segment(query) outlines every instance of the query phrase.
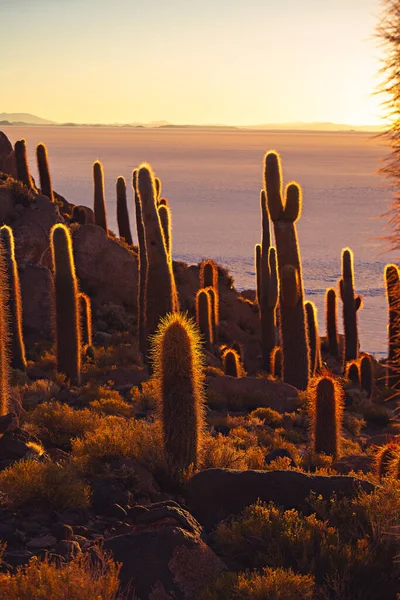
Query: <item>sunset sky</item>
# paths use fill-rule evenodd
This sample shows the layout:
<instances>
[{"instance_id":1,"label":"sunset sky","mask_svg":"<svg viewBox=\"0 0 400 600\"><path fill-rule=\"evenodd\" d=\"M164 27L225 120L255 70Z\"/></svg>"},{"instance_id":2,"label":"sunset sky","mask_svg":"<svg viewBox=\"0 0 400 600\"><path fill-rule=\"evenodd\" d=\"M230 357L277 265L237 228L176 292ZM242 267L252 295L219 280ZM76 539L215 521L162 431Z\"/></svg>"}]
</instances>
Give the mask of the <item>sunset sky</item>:
<instances>
[{"instance_id":1,"label":"sunset sky","mask_svg":"<svg viewBox=\"0 0 400 600\"><path fill-rule=\"evenodd\" d=\"M380 99L372 94L376 86L379 57L374 31L380 10L380 0L142 0L0 0L1 29L0 44L0 112L27 112L60 122L122 123L165 120L176 123L220 123L238 125L303 121L329 121L337 123L376 124L381 121Z\"/></svg>"}]
</instances>

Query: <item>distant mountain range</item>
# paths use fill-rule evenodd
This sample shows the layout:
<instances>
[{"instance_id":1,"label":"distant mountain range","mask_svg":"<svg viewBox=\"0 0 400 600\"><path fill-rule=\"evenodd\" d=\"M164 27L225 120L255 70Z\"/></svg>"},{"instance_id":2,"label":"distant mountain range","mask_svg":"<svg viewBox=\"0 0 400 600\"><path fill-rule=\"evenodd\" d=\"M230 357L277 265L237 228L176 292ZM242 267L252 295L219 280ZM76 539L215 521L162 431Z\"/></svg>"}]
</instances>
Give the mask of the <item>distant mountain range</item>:
<instances>
[{"instance_id":1,"label":"distant mountain range","mask_svg":"<svg viewBox=\"0 0 400 600\"><path fill-rule=\"evenodd\" d=\"M385 130L384 125L357 125L337 124L329 122L316 122L308 123L304 122L284 123L274 123L239 127L228 125L213 124L203 125L178 125L170 123L166 121L157 121L145 124L146 123L137 122L122 124L115 123L111 124L88 124L66 123L59 123L27 113L6 113L0 113L0 125L43 125L100 127L104 126L111 127L165 128L193 128L236 129L279 130L288 130L343 132L347 131L370 132L381 132Z\"/></svg>"}]
</instances>

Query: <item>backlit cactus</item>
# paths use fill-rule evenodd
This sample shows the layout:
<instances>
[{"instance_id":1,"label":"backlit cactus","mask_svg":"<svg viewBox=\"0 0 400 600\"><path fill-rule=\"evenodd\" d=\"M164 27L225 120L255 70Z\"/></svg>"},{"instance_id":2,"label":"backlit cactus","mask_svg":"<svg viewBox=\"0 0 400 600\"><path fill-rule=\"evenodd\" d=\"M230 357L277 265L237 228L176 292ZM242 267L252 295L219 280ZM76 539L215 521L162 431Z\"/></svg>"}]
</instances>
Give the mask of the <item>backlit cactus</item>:
<instances>
[{"instance_id":1,"label":"backlit cactus","mask_svg":"<svg viewBox=\"0 0 400 600\"><path fill-rule=\"evenodd\" d=\"M121 176L117 178L116 186L117 208L117 218L119 234L120 238L124 239L128 245L132 245L133 243L130 226L128 209L127 204L126 182L124 177Z\"/></svg>"},{"instance_id":2,"label":"backlit cactus","mask_svg":"<svg viewBox=\"0 0 400 600\"><path fill-rule=\"evenodd\" d=\"M283 381L303 390L307 388L309 377L309 357L307 337L301 262L295 223L300 216L302 203L300 187L294 183L288 184L284 198L282 194L282 182L280 160L277 152L270 152L265 157L264 167L267 204L269 215L273 222L276 244L279 274L280 292L280 328L283 358Z\"/></svg>"},{"instance_id":3,"label":"backlit cactus","mask_svg":"<svg viewBox=\"0 0 400 600\"><path fill-rule=\"evenodd\" d=\"M144 227L142 217L142 212L137 183L138 170L135 169L132 174L132 185L134 192L135 214L138 242L138 294L137 303L138 327L139 349L145 361L147 354L146 314L145 307L147 272L147 262L146 243L144 233Z\"/></svg>"},{"instance_id":4,"label":"backlit cactus","mask_svg":"<svg viewBox=\"0 0 400 600\"><path fill-rule=\"evenodd\" d=\"M356 361L348 363L346 375L349 380L355 385L360 385L360 372L358 363Z\"/></svg>"},{"instance_id":5,"label":"backlit cactus","mask_svg":"<svg viewBox=\"0 0 400 600\"><path fill-rule=\"evenodd\" d=\"M371 399L373 391L373 374L372 361L370 356L364 355L360 362L360 379L361 387L366 393L368 399Z\"/></svg>"},{"instance_id":6,"label":"backlit cactus","mask_svg":"<svg viewBox=\"0 0 400 600\"><path fill-rule=\"evenodd\" d=\"M46 146L41 142L36 149L36 154L39 174L40 182L40 188L41 194L47 196L51 202L54 202L54 197L49 166L48 155Z\"/></svg>"},{"instance_id":7,"label":"backlit cactus","mask_svg":"<svg viewBox=\"0 0 400 600\"><path fill-rule=\"evenodd\" d=\"M203 362L199 332L193 321L179 313L168 315L161 320L152 343L152 361L154 366L155 380L158 386L159 408L159 413L162 425L165 450L168 464L171 474L178 478L192 467L196 468L199 463L199 457L205 424L204 417L204 385Z\"/></svg>"},{"instance_id":8,"label":"backlit cactus","mask_svg":"<svg viewBox=\"0 0 400 600\"><path fill-rule=\"evenodd\" d=\"M256 282L256 301L258 305L260 304L261 288L261 261L262 249L261 244L256 244L255 249L255 260Z\"/></svg>"},{"instance_id":9,"label":"backlit cactus","mask_svg":"<svg viewBox=\"0 0 400 600\"><path fill-rule=\"evenodd\" d=\"M16 142L14 147L14 151L17 171L17 176L18 180L22 182L27 188L32 189L33 187L33 182L30 174L29 165L27 154L26 143L25 138Z\"/></svg>"},{"instance_id":10,"label":"backlit cactus","mask_svg":"<svg viewBox=\"0 0 400 600\"><path fill-rule=\"evenodd\" d=\"M205 289L209 295L211 314L210 313L212 333L213 342L218 345L219 331L219 303L218 292L213 287L209 287Z\"/></svg>"},{"instance_id":11,"label":"backlit cactus","mask_svg":"<svg viewBox=\"0 0 400 600\"><path fill-rule=\"evenodd\" d=\"M81 340L79 294L74 262L70 232L66 226L61 224L55 224L51 230L50 237L54 276L55 292L56 338L57 372L65 374L72 385L79 385L80 381L81 361Z\"/></svg>"},{"instance_id":12,"label":"backlit cactus","mask_svg":"<svg viewBox=\"0 0 400 600\"><path fill-rule=\"evenodd\" d=\"M6 275L7 269L6 260L3 248L0 245L0 281L2 282L0 286L0 416L4 416L10 412L9 407L10 377L10 344L9 319L8 308L7 287L3 284L6 280Z\"/></svg>"},{"instance_id":13,"label":"backlit cactus","mask_svg":"<svg viewBox=\"0 0 400 600\"><path fill-rule=\"evenodd\" d=\"M395 264L390 264L385 267L385 275L386 295L388 303L388 315L389 319L388 328L388 350L387 373L386 383L388 387L397 387L400 377L400 270Z\"/></svg>"},{"instance_id":14,"label":"backlit cactus","mask_svg":"<svg viewBox=\"0 0 400 600\"><path fill-rule=\"evenodd\" d=\"M343 391L338 381L331 377L327 376L323 376L314 381L310 389L311 401L309 407L309 411L311 426L311 435L313 446L313 450L317 453L323 453L331 456L335 458L339 456L340 452L340 445L343 414Z\"/></svg>"},{"instance_id":15,"label":"backlit cactus","mask_svg":"<svg viewBox=\"0 0 400 600\"><path fill-rule=\"evenodd\" d=\"M356 296L354 290L354 282L353 255L351 250L347 248L342 251L342 276L339 282L340 293L343 304L343 317L344 323L345 345L344 362L357 359L359 355L359 343L358 334L357 311L362 307L362 301L360 296Z\"/></svg>"},{"instance_id":16,"label":"backlit cactus","mask_svg":"<svg viewBox=\"0 0 400 600\"><path fill-rule=\"evenodd\" d=\"M273 349L273 351L271 355L271 366L270 371L273 376L277 378L281 378L282 376L282 352L281 347L278 346Z\"/></svg>"},{"instance_id":17,"label":"backlit cactus","mask_svg":"<svg viewBox=\"0 0 400 600\"><path fill-rule=\"evenodd\" d=\"M96 161L93 165L94 194L94 210L95 224L102 228L108 234L107 216L106 207L104 188L104 178L103 167L100 161Z\"/></svg>"},{"instance_id":18,"label":"backlit cactus","mask_svg":"<svg viewBox=\"0 0 400 600\"><path fill-rule=\"evenodd\" d=\"M210 314L212 334L212 339L214 343L218 343L219 335L219 296L218 273L218 266L214 261L210 260L201 261L200 268L200 289L207 289L210 299L210 304L211 310Z\"/></svg>"},{"instance_id":19,"label":"backlit cactus","mask_svg":"<svg viewBox=\"0 0 400 600\"><path fill-rule=\"evenodd\" d=\"M375 457L375 461L376 471L380 481L386 476L390 475L392 470L394 461L400 458L400 445L394 442L390 442L384 446L380 447Z\"/></svg>"},{"instance_id":20,"label":"backlit cactus","mask_svg":"<svg viewBox=\"0 0 400 600\"><path fill-rule=\"evenodd\" d=\"M92 320L91 301L89 297L85 293L81 292L79 294L80 320L81 318L81 343L85 346L92 346Z\"/></svg>"},{"instance_id":21,"label":"backlit cactus","mask_svg":"<svg viewBox=\"0 0 400 600\"><path fill-rule=\"evenodd\" d=\"M11 366L16 369L25 370L26 366L25 346L23 337L22 320L22 305L19 275L15 257L14 236L11 228L6 225L0 228L0 242L4 259L5 272L1 274L4 276L3 281L7 291L8 321L8 327L11 338Z\"/></svg>"},{"instance_id":22,"label":"backlit cactus","mask_svg":"<svg viewBox=\"0 0 400 600\"><path fill-rule=\"evenodd\" d=\"M318 329L317 310L315 304L309 301L308 300L305 304L307 320L308 335L310 356L310 372L313 377L320 370L321 366L320 338Z\"/></svg>"},{"instance_id":23,"label":"backlit cactus","mask_svg":"<svg viewBox=\"0 0 400 600\"><path fill-rule=\"evenodd\" d=\"M213 342L212 316L212 307L209 292L205 289L199 289L196 295L196 321L200 332L208 349Z\"/></svg>"},{"instance_id":24,"label":"backlit cactus","mask_svg":"<svg viewBox=\"0 0 400 600\"><path fill-rule=\"evenodd\" d=\"M172 239L171 228L171 216L169 207L163 204L158 206L158 211L164 237L164 240L168 256L172 258L172 252L171 243Z\"/></svg>"},{"instance_id":25,"label":"backlit cactus","mask_svg":"<svg viewBox=\"0 0 400 600\"><path fill-rule=\"evenodd\" d=\"M241 376L242 372L242 368L241 364L240 357L236 351L232 349L227 349L224 353L222 358L223 368L224 374L230 376L237 378Z\"/></svg>"},{"instance_id":26,"label":"backlit cactus","mask_svg":"<svg viewBox=\"0 0 400 600\"><path fill-rule=\"evenodd\" d=\"M331 288L326 291L325 311L328 348L329 354L333 357L339 357L338 332L338 307L337 294L335 288Z\"/></svg>"}]
</instances>

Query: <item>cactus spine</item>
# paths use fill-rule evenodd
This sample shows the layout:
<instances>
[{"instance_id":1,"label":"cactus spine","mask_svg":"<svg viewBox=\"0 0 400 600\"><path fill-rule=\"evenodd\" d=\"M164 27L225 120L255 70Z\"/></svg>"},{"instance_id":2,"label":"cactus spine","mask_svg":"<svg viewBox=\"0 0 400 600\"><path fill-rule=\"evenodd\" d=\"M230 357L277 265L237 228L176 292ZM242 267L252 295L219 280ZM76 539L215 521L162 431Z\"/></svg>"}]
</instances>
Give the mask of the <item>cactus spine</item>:
<instances>
[{"instance_id":1,"label":"cactus spine","mask_svg":"<svg viewBox=\"0 0 400 600\"><path fill-rule=\"evenodd\" d=\"M162 423L164 443L169 468L173 474L182 474L192 466L197 467L199 460L199 455L204 427L204 398L203 383L204 379L200 337L197 328L192 321L182 314L176 313L167 316L162 319L153 340L152 355L155 373L155 380L159 387L159 411Z\"/></svg>"},{"instance_id":2,"label":"cactus spine","mask_svg":"<svg viewBox=\"0 0 400 600\"><path fill-rule=\"evenodd\" d=\"M366 393L368 399L371 399L373 391L373 374L372 363L371 359L369 355L364 355L360 362L360 379L361 387Z\"/></svg>"},{"instance_id":3,"label":"cactus spine","mask_svg":"<svg viewBox=\"0 0 400 600\"><path fill-rule=\"evenodd\" d=\"M141 213L143 222L147 260L147 267L145 291L146 335L154 334L157 328L159 320L167 314L179 310L179 306L171 260L165 247L164 238L156 201L156 193L153 173L150 166L144 164L138 169L137 184L141 208Z\"/></svg>"},{"instance_id":4,"label":"cactus spine","mask_svg":"<svg viewBox=\"0 0 400 600\"><path fill-rule=\"evenodd\" d=\"M223 366L223 370L226 375L237 378L241 376L242 372L242 368L239 354L233 349L227 349L224 353L222 358Z\"/></svg>"},{"instance_id":5,"label":"cactus spine","mask_svg":"<svg viewBox=\"0 0 400 600\"><path fill-rule=\"evenodd\" d=\"M162 228L162 230L164 237L164 241L168 256L172 259L172 252L171 243L172 239L171 228L171 214L169 208L163 204L158 205L158 211Z\"/></svg>"},{"instance_id":6,"label":"cactus spine","mask_svg":"<svg viewBox=\"0 0 400 600\"><path fill-rule=\"evenodd\" d=\"M3 283L0 287L0 417L9 413L9 407L8 403L9 399L10 379L10 359L9 346L10 342L9 331L9 320L8 307L7 288ZM2 282L6 281L7 265L3 247L0 246L0 278Z\"/></svg>"},{"instance_id":7,"label":"cactus spine","mask_svg":"<svg viewBox=\"0 0 400 600\"><path fill-rule=\"evenodd\" d=\"M289 184L286 189L285 200L282 194L282 181L279 155L273 151L266 155L264 164L265 184L268 212L273 222L276 243L279 272L280 292L280 328L283 357L283 381L303 390L307 388L309 377L309 357L307 337L301 262L295 224L301 213L302 200L300 187L294 183Z\"/></svg>"},{"instance_id":8,"label":"cactus spine","mask_svg":"<svg viewBox=\"0 0 400 600\"><path fill-rule=\"evenodd\" d=\"M338 320L338 306L336 290L331 288L326 291L326 326L329 354L333 357L339 357L338 334L338 328L337 324Z\"/></svg>"},{"instance_id":9,"label":"cactus spine","mask_svg":"<svg viewBox=\"0 0 400 600\"><path fill-rule=\"evenodd\" d=\"M96 161L93 165L94 193L94 208L95 224L99 226L108 234L106 207L104 189L104 176L103 167L100 161Z\"/></svg>"},{"instance_id":10,"label":"cactus spine","mask_svg":"<svg viewBox=\"0 0 400 600\"><path fill-rule=\"evenodd\" d=\"M0 228L0 240L2 248L6 270L4 280L6 284L8 292L7 296L8 312L9 321L8 326L11 337L11 364L12 368L23 370L26 368L25 346L24 344L22 322L22 305L19 276L15 257L14 236L11 228L6 225Z\"/></svg>"},{"instance_id":11,"label":"cactus spine","mask_svg":"<svg viewBox=\"0 0 400 600\"><path fill-rule=\"evenodd\" d=\"M386 383L388 387L396 387L399 381L400 375L399 371L400 351L400 272L398 267L393 264L388 264L385 269L385 275L386 293L388 304L389 319L388 330L389 345L388 350L387 373Z\"/></svg>"},{"instance_id":12,"label":"cactus spine","mask_svg":"<svg viewBox=\"0 0 400 600\"><path fill-rule=\"evenodd\" d=\"M41 142L36 149L36 154L39 173L41 194L47 196L51 202L54 202L54 197L49 166L48 158L48 154L46 146Z\"/></svg>"},{"instance_id":13,"label":"cactus spine","mask_svg":"<svg viewBox=\"0 0 400 600\"><path fill-rule=\"evenodd\" d=\"M123 238L128 245L132 245L133 243L130 226L128 209L127 204L126 183L124 177L121 176L117 178L116 186L117 206L117 219L120 238Z\"/></svg>"},{"instance_id":14,"label":"cactus spine","mask_svg":"<svg viewBox=\"0 0 400 600\"><path fill-rule=\"evenodd\" d=\"M137 312L138 316L138 326L139 350L146 361L147 351L146 320L145 302L147 275L147 257L141 206L137 184L138 169L135 169L132 175L132 184L134 192L135 212L136 223L138 242L138 298L137 300L138 308Z\"/></svg>"},{"instance_id":15,"label":"cactus spine","mask_svg":"<svg viewBox=\"0 0 400 600\"><path fill-rule=\"evenodd\" d=\"M320 370L321 366L320 340L318 328L317 311L315 304L309 301L308 300L305 304L307 320L308 335L310 354L310 372L313 377Z\"/></svg>"},{"instance_id":16,"label":"cactus spine","mask_svg":"<svg viewBox=\"0 0 400 600\"><path fill-rule=\"evenodd\" d=\"M81 292L79 294L80 317L81 319L81 343L85 346L92 346L92 320L91 301L89 297L85 293Z\"/></svg>"},{"instance_id":17,"label":"cactus spine","mask_svg":"<svg viewBox=\"0 0 400 600\"><path fill-rule=\"evenodd\" d=\"M80 329L79 294L74 262L71 237L68 228L61 224L56 224L51 228L50 237L54 275L55 291L56 325L57 371L65 374L70 381L71 385L79 385L80 381L81 357L81 333Z\"/></svg>"},{"instance_id":18,"label":"cactus spine","mask_svg":"<svg viewBox=\"0 0 400 600\"><path fill-rule=\"evenodd\" d=\"M213 341L213 336L212 319L211 315L212 311L210 297L207 289L199 289L196 295L196 321L201 334L202 335L207 348L209 349Z\"/></svg>"},{"instance_id":19,"label":"cactus spine","mask_svg":"<svg viewBox=\"0 0 400 600\"><path fill-rule=\"evenodd\" d=\"M339 456L343 406L343 391L339 383L331 377L323 376L316 381L312 387L312 401L310 405L310 415L312 431L313 448L315 452L329 455L335 458Z\"/></svg>"},{"instance_id":20,"label":"cactus spine","mask_svg":"<svg viewBox=\"0 0 400 600\"><path fill-rule=\"evenodd\" d=\"M27 188L32 189L33 187L33 182L30 173L28 160L27 155L26 143L25 138L16 142L14 147L14 151L16 163L17 173L17 177Z\"/></svg>"},{"instance_id":21,"label":"cactus spine","mask_svg":"<svg viewBox=\"0 0 400 600\"><path fill-rule=\"evenodd\" d=\"M357 359L359 355L358 326L357 321L357 312L360 308L362 304L361 297L354 294L354 282L353 255L351 250L347 248L342 251L342 277L339 282L340 293L343 304L343 313L345 340L345 354L344 358L345 362Z\"/></svg>"}]
</instances>

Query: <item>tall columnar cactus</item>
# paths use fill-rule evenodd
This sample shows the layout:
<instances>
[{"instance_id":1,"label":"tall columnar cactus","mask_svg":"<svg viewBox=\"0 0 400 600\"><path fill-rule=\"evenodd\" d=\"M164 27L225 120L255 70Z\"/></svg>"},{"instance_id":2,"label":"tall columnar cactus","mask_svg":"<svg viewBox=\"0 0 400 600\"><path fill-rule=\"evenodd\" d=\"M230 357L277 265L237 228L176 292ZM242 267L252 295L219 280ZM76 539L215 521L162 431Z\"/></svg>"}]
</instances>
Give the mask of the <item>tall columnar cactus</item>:
<instances>
[{"instance_id":1,"label":"tall columnar cactus","mask_svg":"<svg viewBox=\"0 0 400 600\"><path fill-rule=\"evenodd\" d=\"M271 355L271 366L270 371L273 376L277 378L281 378L282 374L282 352L281 347L277 346L276 346L273 351Z\"/></svg>"},{"instance_id":2,"label":"tall columnar cactus","mask_svg":"<svg viewBox=\"0 0 400 600\"><path fill-rule=\"evenodd\" d=\"M210 318L211 320L213 342L218 344L219 334L219 301L218 268L217 264L211 260L204 260L200 265L200 288L207 290L210 298L211 308Z\"/></svg>"},{"instance_id":3,"label":"tall columnar cactus","mask_svg":"<svg viewBox=\"0 0 400 600\"><path fill-rule=\"evenodd\" d=\"M333 357L339 357L338 332L338 306L336 290L333 288L329 288L326 292L325 310L326 326L327 337L329 354Z\"/></svg>"},{"instance_id":4,"label":"tall columnar cactus","mask_svg":"<svg viewBox=\"0 0 400 600\"><path fill-rule=\"evenodd\" d=\"M29 165L27 154L26 143L25 138L16 142L14 146L14 150L17 172L17 176L18 180L22 182L25 186L32 190L33 186L33 182L30 174Z\"/></svg>"},{"instance_id":5,"label":"tall columnar cactus","mask_svg":"<svg viewBox=\"0 0 400 600\"><path fill-rule=\"evenodd\" d=\"M36 149L36 154L39 173L40 181L40 187L41 193L49 198L51 202L54 202L54 197L49 166L47 147L41 142Z\"/></svg>"},{"instance_id":6,"label":"tall columnar cactus","mask_svg":"<svg viewBox=\"0 0 400 600\"><path fill-rule=\"evenodd\" d=\"M151 335L155 332L160 319L168 313L179 311L179 305L171 259L168 255L164 241L164 237L158 211L156 193L153 173L149 165L143 165L138 169L137 184L141 207L141 212L143 224L147 259L147 270L145 298L146 326L146 336Z\"/></svg>"},{"instance_id":7,"label":"tall columnar cactus","mask_svg":"<svg viewBox=\"0 0 400 600\"><path fill-rule=\"evenodd\" d=\"M96 161L93 165L94 194L94 208L95 224L101 227L108 234L107 218L105 197L104 188L104 176L103 167L100 161Z\"/></svg>"},{"instance_id":8,"label":"tall columnar cactus","mask_svg":"<svg viewBox=\"0 0 400 600\"><path fill-rule=\"evenodd\" d=\"M79 296L80 317L81 321L81 343L86 346L92 346L92 318L91 301L88 295L80 291Z\"/></svg>"},{"instance_id":9,"label":"tall columnar cactus","mask_svg":"<svg viewBox=\"0 0 400 600\"><path fill-rule=\"evenodd\" d=\"M280 288L280 328L283 356L283 381L303 390L307 388L309 377L309 354L308 349L301 261L295 224L301 213L302 200L300 187L294 183L288 184L284 198L282 194L282 182L280 160L277 152L270 152L265 157L265 186L269 215L273 221L277 252ZM290 288L297 290L292 299L296 303L286 302L284 296L288 294ZM283 281L286 277L286 291Z\"/></svg>"},{"instance_id":10,"label":"tall columnar cactus","mask_svg":"<svg viewBox=\"0 0 400 600\"><path fill-rule=\"evenodd\" d=\"M9 332L8 294L7 287L4 283L6 281L7 263L3 247L0 246L0 331L0 417L9 413L10 372L10 354L9 347L11 342Z\"/></svg>"},{"instance_id":11,"label":"tall columnar cactus","mask_svg":"<svg viewBox=\"0 0 400 600\"><path fill-rule=\"evenodd\" d=\"M209 296L211 313L210 311L212 334L213 342L218 345L219 339L219 305L218 292L212 287L207 287L206 290Z\"/></svg>"},{"instance_id":12,"label":"tall columnar cactus","mask_svg":"<svg viewBox=\"0 0 400 600\"><path fill-rule=\"evenodd\" d=\"M350 362L347 367L347 371L346 373L347 379L348 379L355 385L360 385L360 372L358 364L355 360L354 362Z\"/></svg>"},{"instance_id":13,"label":"tall columnar cactus","mask_svg":"<svg viewBox=\"0 0 400 600\"><path fill-rule=\"evenodd\" d=\"M117 219L120 238L123 238L127 244L132 245L133 243L130 226L128 209L127 204L126 182L124 177L121 176L117 178L116 186L117 208Z\"/></svg>"},{"instance_id":14,"label":"tall columnar cactus","mask_svg":"<svg viewBox=\"0 0 400 600\"><path fill-rule=\"evenodd\" d=\"M343 413L343 391L338 381L333 378L326 376L322 376L314 382L311 388L311 401L309 407L311 427L311 434L313 445L313 450L318 453L322 453L337 458L340 452L340 443Z\"/></svg>"},{"instance_id":15,"label":"tall columnar cactus","mask_svg":"<svg viewBox=\"0 0 400 600\"><path fill-rule=\"evenodd\" d=\"M231 348L232 349L227 349L224 353L222 358L223 368L225 375L231 376L236 378L241 377L242 373L242 367L239 354L235 350Z\"/></svg>"},{"instance_id":16,"label":"tall columnar cactus","mask_svg":"<svg viewBox=\"0 0 400 600\"><path fill-rule=\"evenodd\" d=\"M146 292L147 274L147 261L146 244L144 232L144 227L142 217L142 212L137 183L138 170L134 169L132 176L132 184L134 192L135 212L136 223L138 243L138 295L137 304L139 349L145 361L147 354L146 316L145 305Z\"/></svg>"},{"instance_id":17,"label":"tall columnar cactus","mask_svg":"<svg viewBox=\"0 0 400 600\"><path fill-rule=\"evenodd\" d=\"M386 382L388 387L396 387L400 379L400 270L395 264L388 264L385 268L385 277L386 293L388 304L389 321L388 328L388 335L389 341L387 368L387 375Z\"/></svg>"},{"instance_id":18,"label":"tall columnar cactus","mask_svg":"<svg viewBox=\"0 0 400 600\"><path fill-rule=\"evenodd\" d=\"M307 301L305 304L307 320L308 334L310 357L310 372L313 377L320 369L321 367L320 338L318 329L317 310L315 305L313 302Z\"/></svg>"},{"instance_id":19,"label":"tall columnar cactus","mask_svg":"<svg viewBox=\"0 0 400 600\"><path fill-rule=\"evenodd\" d=\"M158 385L159 409L163 431L164 444L169 468L175 476L187 472L190 467L194 467L198 465L204 427L204 395L203 386L204 380L201 342L198 330L194 323L185 316L179 313L166 315L162 320L153 339L152 356L156 381Z\"/></svg>"},{"instance_id":20,"label":"tall columnar cactus","mask_svg":"<svg viewBox=\"0 0 400 600\"><path fill-rule=\"evenodd\" d=\"M342 277L339 281L339 285L340 293L343 304L343 312L345 343L345 351L344 358L345 362L352 360L357 359L359 355L359 342L358 335L357 312L362 307L362 301L360 296L356 296L354 292L354 282L353 255L351 250L347 248L342 251Z\"/></svg>"},{"instance_id":21,"label":"tall columnar cactus","mask_svg":"<svg viewBox=\"0 0 400 600\"><path fill-rule=\"evenodd\" d=\"M256 282L256 301L258 305L260 305L261 289L261 263L262 249L261 244L256 244L255 249L255 260Z\"/></svg>"},{"instance_id":22,"label":"tall columnar cactus","mask_svg":"<svg viewBox=\"0 0 400 600\"><path fill-rule=\"evenodd\" d=\"M373 374L372 361L370 355L364 355L360 362L360 378L361 388L366 392L368 400L372 398L373 388Z\"/></svg>"},{"instance_id":23,"label":"tall columnar cactus","mask_svg":"<svg viewBox=\"0 0 400 600\"><path fill-rule=\"evenodd\" d=\"M164 237L164 241L168 255L172 260L172 251L171 244L172 240L171 227L171 215L169 207L163 204L159 204L158 209L161 224Z\"/></svg>"},{"instance_id":24,"label":"tall columnar cactus","mask_svg":"<svg viewBox=\"0 0 400 600\"><path fill-rule=\"evenodd\" d=\"M56 338L57 368L58 372L65 374L72 385L79 385L80 381L81 361L81 340L79 294L74 262L71 237L68 228L62 224L55 224L51 230L50 235L55 287Z\"/></svg>"},{"instance_id":25,"label":"tall columnar cactus","mask_svg":"<svg viewBox=\"0 0 400 600\"><path fill-rule=\"evenodd\" d=\"M22 305L19 275L15 257L14 236L11 228L6 225L0 228L0 242L6 268L3 281L8 291L7 297L8 313L8 326L11 337L11 366L16 369L24 370L26 366L25 346L23 337L22 318Z\"/></svg>"},{"instance_id":26,"label":"tall columnar cactus","mask_svg":"<svg viewBox=\"0 0 400 600\"><path fill-rule=\"evenodd\" d=\"M212 308L210 298L207 289L199 289L196 295L196 321L201 334L208 349L213 342L213 337L212 320L211 316L212 312Z\"/></svg>"}]
</instances>

